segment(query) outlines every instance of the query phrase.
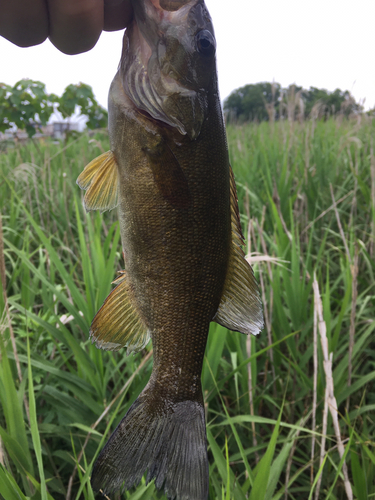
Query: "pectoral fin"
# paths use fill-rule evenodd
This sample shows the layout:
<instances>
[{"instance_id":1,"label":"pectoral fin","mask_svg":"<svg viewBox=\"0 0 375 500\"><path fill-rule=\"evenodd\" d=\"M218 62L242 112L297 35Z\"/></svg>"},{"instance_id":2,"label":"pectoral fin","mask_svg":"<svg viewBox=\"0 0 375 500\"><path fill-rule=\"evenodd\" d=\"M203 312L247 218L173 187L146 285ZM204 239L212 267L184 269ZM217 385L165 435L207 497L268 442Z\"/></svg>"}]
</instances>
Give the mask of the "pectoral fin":
<instances>
[{"instance_id":1,"label":"pectoral fin","mask_svg":"<svg viewBox=\"0 0 375 500\"><path fill-rule=\"evenodd\" d=\"M115 208L118 203L118 174L116 161L113 152L109 151L96 158L88 164L78 178L77 183L81 189L87 190L84 199L84 204L87 211L98 210L102 212Z\"/></svg>"},{"instance_id":2,"label":"pectoral fin","mask_svg":"<svg viewBox=\"0 0 375 500\"><path fill-rule=\"evenodd\" d=\"M129 294L129 288L125 272L121 272L120 276L112 283L117 285L108 296L100 309L94 318L90 330L90 337L97 347L106 350L116 351L123 347L127 347L127 354L140 351L148 342L150 338L150 334L131 302Z\"/></svg>"},{"instance_id":3,"label":"pectoral fin","mask_svg":"<svg viewBox=\"0 0 375 500\"><path fill-rule=\"evenodd\" d=\"M231 245L228 269L221 301L217 312L214 318L214 321L231 330L240 332L246 334L251 333L255 335L259 333L263 327L263 315L258 286L251 267L246 260L241 247L243 244L243 237L240 222L235 182L233 173L230 167L232 243Z\"/></svg>"}]
</instances>

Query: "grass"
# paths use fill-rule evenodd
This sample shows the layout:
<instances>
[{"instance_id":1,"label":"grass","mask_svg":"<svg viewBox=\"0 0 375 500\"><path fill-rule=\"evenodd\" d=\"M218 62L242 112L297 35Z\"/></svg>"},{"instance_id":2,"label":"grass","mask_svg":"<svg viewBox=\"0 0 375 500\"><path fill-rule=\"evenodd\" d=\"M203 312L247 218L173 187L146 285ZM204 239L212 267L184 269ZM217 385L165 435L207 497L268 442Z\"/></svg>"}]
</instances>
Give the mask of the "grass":
<instances>
[{"instance_id":1,"label":"grass","mask_svg":"<svg viewBox=\"0 0 375 500\"><path fill-rule=\"evenodd\" d=\"M248 255L261 285L267 327L258 338L248 338L212 323L202 377L206 406L210 470L210 499L240 500L317 499L338 499L355 498L361 500L375 498L375 351L374 347L375 313L375 159L374 154L375 122L363 117L355 121L334 120L251 124L228 128L230 155L238 186L239 202ZM151 344L136 356L98 351L88 340L89 323L111 288L111 281L123 264L116 212L85 214L81 202L81 192L74 182L85 164L109 147L105 132L90 138L83 136L66 144L32 143L5 148L0 154L0 211L3 219L0 234L0 497L4 499L94 499L89 480L92 465L105 440L146 384L152 368ZM120 498L143 500L160 497L152 484L137 487Z\"/></svg>"}]
</instances>

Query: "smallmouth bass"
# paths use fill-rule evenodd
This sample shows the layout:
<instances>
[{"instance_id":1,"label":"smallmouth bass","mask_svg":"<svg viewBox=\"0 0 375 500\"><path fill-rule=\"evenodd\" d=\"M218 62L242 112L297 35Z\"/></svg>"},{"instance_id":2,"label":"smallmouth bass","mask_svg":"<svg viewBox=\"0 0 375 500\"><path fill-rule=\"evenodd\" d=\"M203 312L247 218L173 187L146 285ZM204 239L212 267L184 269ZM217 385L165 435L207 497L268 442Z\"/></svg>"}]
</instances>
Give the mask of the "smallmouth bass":
<instances>
[{"instance_id":1,"label":"smallmouth bass","mask_svg":"<svg viewBox=\"0 0 375 500\"><path fill-rule=\"evenodd\" d=\"M203 0L133 0L134 20L125 32L123 54L109 93L109 131L111 150L88 164L76 182L86 191L84 202L87 210L118 208L125 263L125 269L114 282L116 286L92 321L90 334L97 347L114 351L127 346L127 353L140 351L152 338L154 353L153 369L149 382L120 423L101 452L94 466L91 480L93 488L106 493L138 484L147 470L147 481L154 479L157 488L163 488L169 498L183 500L205 500L208 495L208 463L203 398L200 378L210 321L214 321L234 331L256 334L263 328L263 316L257 283L240 247L243 243L234 178L229 162L225 131L218 91L215 56L216 44L212 22Z\"/></svg>"}]
</instances>

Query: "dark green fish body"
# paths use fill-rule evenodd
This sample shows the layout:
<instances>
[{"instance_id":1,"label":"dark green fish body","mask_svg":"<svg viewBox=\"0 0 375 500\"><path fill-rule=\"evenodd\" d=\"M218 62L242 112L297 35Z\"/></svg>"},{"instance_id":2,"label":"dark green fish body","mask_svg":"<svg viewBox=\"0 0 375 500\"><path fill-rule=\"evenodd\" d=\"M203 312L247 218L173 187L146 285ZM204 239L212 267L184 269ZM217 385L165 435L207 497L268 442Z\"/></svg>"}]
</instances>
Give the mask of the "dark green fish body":
<instances>
[{"instance_id":1,"label":"dark green fish body","mask_svg":"<svg viewBox=\"0 0 375 500\"><path fill-rule=\"evenodd\" d=\"M140 121L127 117L127 125L132 131L126 139L113 147L119 166L120 202L119 213L127 274L131 286L135 304L152 335L154 350L154 376L159 370L164 378L171 377L171 388L186 391L179 383L190 375L196 379L187 381L187 386L196 388L192 397L201 392L199 380L209 324L218 309L223 289L228 263L231 233L228 160L225 140L218 144L214 133L209 139L210 131L221 130L221 137L225 136L220 113L215 112L215 101L211 98L212 113L202 128L200 136L194 141L180 134L176 129L163 130L159 124L153 124L155 133L160 135L160 143L154 145L155 135L151 136L148 144L144 132L143 116ZM119 108L117 102L113 102L114 116ZM190 388L182 397L187 398ZM176 358L180 360L178 367L175 362ZM170 195L164 193L170 189Z\"/></svg>"},{"instance_id":2,"label":"dark green fish body","mask_svg":"<svg viewBox=\"0 0 375 500\"><path fill-rule=\"evenodd\" d=\"M108 209L118 205L119 216L125 260L125 270L115 281L116 286L92 322L91 335L99 348L116 350L127 345L128 352L140 350L152 338L154 353L153 371L148 384L119 425L102 451L93 469L92 486L107 492L136 485L147 470L147 480L155 479L157 488L163 488L169 498L204 500L208 494L208 468L202 391L200 382L203 359L210 322L215 321L233 330L256 334L262 327L262 312L256 281L241 249L242 240L234 180L229 163L225 132L217 86L215 59L215 42L211 20L202 0L146 0L134 2L135 20L125 36L123 57L120 68L112 84L109 97L109 131L112 150L89 164L78 180L79 185L87 190L85 201L86 209Z\"/></svg>"}]
</instances>

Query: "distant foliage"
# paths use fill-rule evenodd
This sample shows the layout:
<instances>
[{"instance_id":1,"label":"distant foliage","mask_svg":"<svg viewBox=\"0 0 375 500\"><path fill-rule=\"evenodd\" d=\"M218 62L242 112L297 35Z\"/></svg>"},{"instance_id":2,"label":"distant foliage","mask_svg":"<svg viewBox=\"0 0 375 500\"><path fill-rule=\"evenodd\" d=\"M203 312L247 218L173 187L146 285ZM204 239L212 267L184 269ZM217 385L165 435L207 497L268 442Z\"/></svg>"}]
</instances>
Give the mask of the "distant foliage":
<instances>
[{"instance_id":1,"label":"distant foliage","mask_svg":"<svg viewBox=\"0 0 375 500\"><path fill-rule=\"evenodd\" d=\"M64 118L71 117L74 113L77 105L79 106L82 114L88 117L88 120L86 124L89 129L103 128L107 126L108 114L106 110L99 105L94 96L92 89L88 84L80 83L77 85L70 84L72 85L67 86L62 96L57 100L58 104L58 109Z\"/></svg>"},{"instance_id":2,"label":"distant foliage","mask_svg":"<svg viewBox=\"0 0 375 500\"><path fill-rule=\"evenodd\" d=\"M227 114L229 120L237 120L242 122L256 120L263 121L269 119L268 109L272 102L280 102L281 96L281 87L278 83L272 84L268 82L262 82L255 84L249 84L234 91L230 95L224 102L224 109Z\"/></svg>"},{"instance_id":3,"label":"distant foliage","mask_svg":"<svg viewBox=\"0 0 375 500\"><path fill-rule=\"evenodd\" d=\"M224 110L228 122L268 121L273 121L282 118L286 118L290 121L304 119L310 116L324 118L341 113L346 116L361 111L362 107L353 97L349 91L337 89L333 92L313 87L308 90L294 84L284 89L279 83L261 82L256 84L249 84L232 92L224 102Z\"/></svg>"},{"instance_id":4,"label":"distant foliage","mask_svg":"<svg viewBox=\"0 0 375 500\"><path fill-rule=\"evenodd\" d=\"M86 124L89 129L102 128L107 125L107 111L99 105L95 98L91 87L87 84L69 85L60 98L54 94L47 94L45 86L42 82L24 79L16 83L13 87L0 82L0 132L4 132L15 126L20 130L25 130L30 138L42 127L46 125L51 116L55 111L59 111L65 119L71 117L79 106L81 114L87 116L88 120Z\"/></svg>"},{"instance_id":5,"label":"distant foliage","mask_svg":"<svg viewBox=\"0 0 375 500\"><path fill-rule=\"evenodd\" d=\"M25 130L30 138L36 133L38 127L42 125L46 125L50 117L54 110L54 105L57 96L53 94L49 95L46 93L45 86L42 82L25 79L16 83L13 87L0 82L0 132L4 132L15 125L20 130Z\"/></svg>"}]
</instances>

